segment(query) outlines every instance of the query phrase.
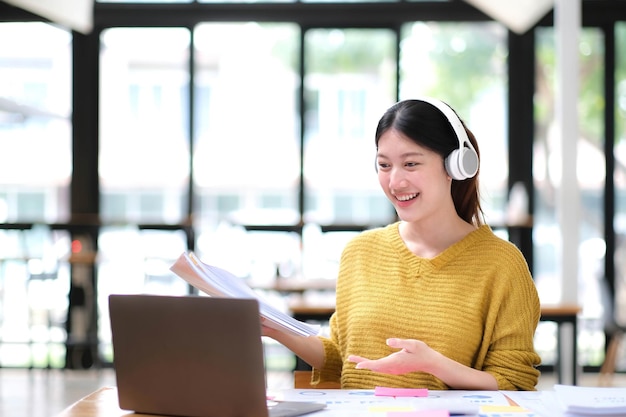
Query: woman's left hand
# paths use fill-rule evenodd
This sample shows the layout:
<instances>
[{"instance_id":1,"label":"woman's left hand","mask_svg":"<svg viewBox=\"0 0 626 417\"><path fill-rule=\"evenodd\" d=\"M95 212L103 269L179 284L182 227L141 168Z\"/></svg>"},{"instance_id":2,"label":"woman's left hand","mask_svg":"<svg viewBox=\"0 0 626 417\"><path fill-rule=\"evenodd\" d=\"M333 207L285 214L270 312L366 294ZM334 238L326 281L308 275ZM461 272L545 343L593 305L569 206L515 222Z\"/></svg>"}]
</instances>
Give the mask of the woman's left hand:
<instances>
[{"instance_id":1,"label":"woman's left hand","mask_svg":"<svg viewBox=\"0 0 626 417\"><path fill-rule=\"evenodd\" d=\"M349 355L348 360L356 363L356 369L367 369L375 372L398 375L419 371L428 372L432 365L436 355L436 352L430 348L427 344L419 340L391 338L387 340L387 345L400 350L380 359L369 359L354 355Z\"/></svg>"}]
</instances>

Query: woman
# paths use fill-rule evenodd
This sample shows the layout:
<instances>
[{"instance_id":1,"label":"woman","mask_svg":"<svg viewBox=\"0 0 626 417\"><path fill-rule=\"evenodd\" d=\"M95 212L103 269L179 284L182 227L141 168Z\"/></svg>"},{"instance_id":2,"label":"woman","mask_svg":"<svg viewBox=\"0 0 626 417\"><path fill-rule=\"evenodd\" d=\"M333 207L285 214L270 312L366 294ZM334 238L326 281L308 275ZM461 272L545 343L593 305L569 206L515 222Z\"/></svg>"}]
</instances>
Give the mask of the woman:
<instances>
[{"instance_id":1,"label":"woman","mask_svg":"<svg viewBox=\"0 0 626 417\"><path fill-rule=\"evenodd\" d=\"M382 228L363 232L347 244L342 255L337 283L336 310L330 321L330 337L304 337L283 333L264 327L264 334L282 343L314 368L312 382L340 380L342 388L370 389L376 386L485 390L534 390L538 380L540 359L534 349L533 338L540 314L539 298L523 255L513 244L497 237L483 221L479 198L477 177L479 156L476 140L450 107L437 99L404 100L391 107L379 121L375 137L378 178L383 191L394 206L400 221Z\"/></svg>"}]
</instances>

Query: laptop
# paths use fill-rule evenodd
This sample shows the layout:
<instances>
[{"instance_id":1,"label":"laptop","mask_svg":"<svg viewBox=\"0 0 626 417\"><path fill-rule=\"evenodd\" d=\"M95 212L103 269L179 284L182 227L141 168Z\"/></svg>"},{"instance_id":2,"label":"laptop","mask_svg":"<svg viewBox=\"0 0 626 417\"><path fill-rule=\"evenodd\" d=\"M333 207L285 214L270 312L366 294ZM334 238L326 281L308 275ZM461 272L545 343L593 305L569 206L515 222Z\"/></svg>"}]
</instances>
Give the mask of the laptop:
<instances>
[{"instance_id":1,"label":"laptop","mask_svg":"<svg viewBox=\"0 0 626 417\"><path fill-rule=\"evenodd\" d=\"M109 308L117 389L120 408L141 413L188 417L288 417L304 415L325 408L325 404L299 401L277 402L267 400L263 349L260 326L258 301L253 299L220 298L201 296L127 295L109 295Z\"/></svg>"}]
</instances>

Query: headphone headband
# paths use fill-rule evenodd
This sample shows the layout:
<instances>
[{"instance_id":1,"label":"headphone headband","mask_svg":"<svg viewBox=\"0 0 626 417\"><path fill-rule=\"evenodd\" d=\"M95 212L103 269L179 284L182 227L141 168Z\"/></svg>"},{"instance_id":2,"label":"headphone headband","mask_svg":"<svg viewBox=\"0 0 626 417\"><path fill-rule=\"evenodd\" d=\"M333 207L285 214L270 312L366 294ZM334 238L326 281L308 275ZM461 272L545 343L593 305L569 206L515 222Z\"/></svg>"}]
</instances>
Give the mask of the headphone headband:
<instances>
[{"instance_id":1,"label":"headphone headband","mask_svg":"<svg viewBox=\"0 0 626 417\"><path fill-rule=\"evenodd\" d=\"M479 162L477 153L473 146L461 121L457 115L450 106L440 100L428 97L421 97L416 99L428 103L439 110L446 118L453 129L458 140L459 145L457 149L451 152L445 159L445 165L449 175L456 180L463 180L475 176L478 170Z\"/></svg>"}]
</instances>

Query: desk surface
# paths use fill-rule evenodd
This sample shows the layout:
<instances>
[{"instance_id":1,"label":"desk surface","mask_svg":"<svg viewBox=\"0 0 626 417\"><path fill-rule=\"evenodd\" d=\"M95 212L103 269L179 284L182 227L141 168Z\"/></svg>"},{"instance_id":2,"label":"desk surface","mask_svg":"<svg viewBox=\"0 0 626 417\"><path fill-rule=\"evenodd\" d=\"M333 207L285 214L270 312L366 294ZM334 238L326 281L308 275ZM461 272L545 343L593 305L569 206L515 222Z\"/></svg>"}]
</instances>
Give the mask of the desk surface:
<instances>
[{"instance_id":1,"label":"desk surface","mask_svg":"<svg viewBox=\"0 0 626 417\"><path fill-rule=\"evenodd\" d=\"M133 411L120 410L118 402L117 391L115 387L104 387L92 393L68 407L60 414L56 417L117 417L122 416L135 415Z\"/></svg>"},{"instance_id":2,"label":"desk surface","mask_svg":"<svg viewBox=\"0 0 626 417\"><path fill-rule=\"evenodd\" d=\"M312 417L349 417L384 416L391 411L402 411L415 410L427 403L440 405L445 404L452 406L460 401L473 403L480 408L480 415L487 417L514 415L522 417L562 417L562 412L554 409L555 398L552 391L519 392L503 391L428 391L428 398L375 397L373 390L338 390L285 389L273 394L277 400L326 402L327 406L325 410L309 414ZM137 414L131 411L119 409L116 387L103 387L73 404L60 413L57 417L125 417L131 416L144 417L160 417L152 414Z\"/></svg>"},{"instance_id":3,"label":"desk surface","mask_svg":"<svg viewBox=\"0 0 626 417\"><path fill-rule=\"evenodd\" d=\"M582 310L581 306L573 304L546 304L541 306L541 316L575 316L581 312Z\"/></svg>"},{"instance_id":4,"label":"desk surface","mask_svg":"<svg viewBox=\"0 0 626 417\"><path fill-rule=\"evenodd\" d=\"M336 288L336 280L332 279L315 279L293 278L282 278L273 281L260 283L250 282L250 286L256 289L276 291L286 293L303 293L307 291L334 291Z\"/></svg>"}]
</instances>

